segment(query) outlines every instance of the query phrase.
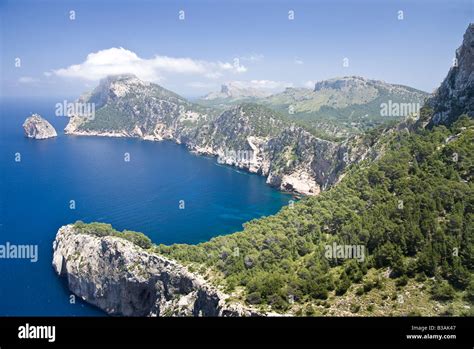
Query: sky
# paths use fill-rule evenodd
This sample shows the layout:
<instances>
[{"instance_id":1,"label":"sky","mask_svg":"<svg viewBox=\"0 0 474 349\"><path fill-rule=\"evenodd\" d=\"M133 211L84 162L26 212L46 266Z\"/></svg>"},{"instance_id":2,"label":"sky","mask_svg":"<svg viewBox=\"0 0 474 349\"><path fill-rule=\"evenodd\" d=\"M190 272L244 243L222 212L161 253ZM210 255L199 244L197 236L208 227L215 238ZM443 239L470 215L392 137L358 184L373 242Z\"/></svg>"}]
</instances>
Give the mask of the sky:
<instances>
[{"instance_id":1,"label":"sky","mask_svg":"<svg viewBox=\"0 0 474 349\"><path fill-rule=\"evenodd\" d=\"M142 79L155 82L186 97L196 97L219 89L222 83L233 81L240 85L276 92L287 87L313 87L316 81L337 77L353 75L406 85L430 92L439 86L450 67L456 50L469 23L474 21L474 0L252 0L191 0L166 1L150 0L82 0L0 0L0 97L47 97L76 96L95 87L100 79L110 74L133 73Z\"/></svg>"}]
</instances>

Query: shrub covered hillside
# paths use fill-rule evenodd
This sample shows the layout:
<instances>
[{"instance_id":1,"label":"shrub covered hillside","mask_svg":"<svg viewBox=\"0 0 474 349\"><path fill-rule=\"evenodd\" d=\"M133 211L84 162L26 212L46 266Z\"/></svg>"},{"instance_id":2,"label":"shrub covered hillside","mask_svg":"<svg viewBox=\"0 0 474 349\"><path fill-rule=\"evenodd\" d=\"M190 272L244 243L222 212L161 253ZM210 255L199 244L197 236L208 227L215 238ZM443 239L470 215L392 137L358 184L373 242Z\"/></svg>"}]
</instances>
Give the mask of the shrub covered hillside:
<instances>
[{"instance_id":1,"label":"shrub covered hillside","mask_svg":"<svg viewBox=\"0 0 474 349\"><path fill-rule=\"evenodd\" d=\"M448 127L441 126L428 130L420 128L411 132L406 129L393 133L384 154L377 162L355 165L338 185L316 197L308 197L281 210L278 214L249 222L242 232L216 238L198 245L155 246L156 252L175 258L204 274L213 282L222 285L235 297L262 309L307 315L316 314L346 314L336 309L347 309L351 313L370 312L387 315L412 312L423 315L446 314L469 314L474 297L474 195L472 182L474 153L474 121L462 115L455 123ZM327 253L347 246L358 247L357 259L354 255ZM392 310L410 303L409 308L400 311ZM369 302L360 309L363 299ZM384 309L383 313L377 313L377 308Z\"/></svg>"},{"instance_id":2,"label":"shrub covered hillside","mask_svg":"<svg viewBox=\"0 0 474 349\"><path fill-rule=\"evenodd\" d=\"M150 239L142 233L126 230L120 232L116 230L109 224L104 223L94 222L87 224L81 221L76 221L74 225L75 231L79 234L87 234L99 237L103 237L108 236L118 237L130 241L141 248L148 249L152 247L152 243Z\"/></svg>"}]
</instances>

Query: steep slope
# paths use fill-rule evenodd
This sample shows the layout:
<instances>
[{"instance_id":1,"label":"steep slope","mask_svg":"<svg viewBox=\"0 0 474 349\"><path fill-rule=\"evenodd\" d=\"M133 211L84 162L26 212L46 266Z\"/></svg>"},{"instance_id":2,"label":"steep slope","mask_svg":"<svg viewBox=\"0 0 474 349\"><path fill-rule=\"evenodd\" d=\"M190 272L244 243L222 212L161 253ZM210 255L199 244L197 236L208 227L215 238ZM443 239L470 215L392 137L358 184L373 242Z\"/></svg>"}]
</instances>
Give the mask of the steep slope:
<instances>
[{"instance_id":1,"label":"steep slope","mask_svg":"<svg viewBox=\"0 0 474 349\"><path fill-rule=\"evenodd\" d=\"M41 116L37 114L33 114L26 119L22 125L24 130L25 136L29 138L40 139L46 139L56 137L57 133L53 126L46 120L41 117Z\"/></svg>"},{"instance_id":2,"label":"steep slope","mask_svg":"<svg viewBox=\"0 0 474 349\"><path fill-rule=\"evenodd\" d=\"M172 92L165 89L158 85L142 81L132 75L121 75L109 77L101 81L98 87L91 92L80 97L78 103L94 103L96 111L94 117L85 117L77 115L72 116L65 130L69 134L75 134L138 137L152 140L173 139L179 142L202 124L212 119L217 114L210 109L201 107L192 103Z\"/></svg>"},{"instance_id":3,"label":"steep slope","mask_svg":"<svg viewBox=\"0 0 474 349\"><path fill-rule=\"evenodd\" d=\"M155 84L144 82L131 75L111 77L103 80L95 90L79 99L79 103L95 103L96 110L94 118L78 115L72 115L65 130L67 134L127 137L138 137L148 140L158 140L169 139L185 145L192 151L202 154L216 156L219 162L238 167L267 177L267 182L280 189L305 194L315 194L335 183L346 167L366 157L370 153L373 158L377 153L363 137L356 137L341 143L337 143L320 139L291 122L287 117L263 106L254 104L244 104L235 106L219 114L214 110L193 104L181 97Z\"/></svg>"},{"instance_id":4,"label":"steep slope","mask_svg":"<svg viewBox=\"0 0 474 349\"><path fill-rule=\"evenodd\" d=\"M259 314L241 306L227 302L228 296L179 264L164 257L158 256L135 244L122 238L105 234L112 229L104 223L88 226L89 230L85 230L85 225L78 224L60 227L54 242L53 266L57 274L66 278L71 291L86 301L102 309L111 315L120 316L250 316Z\"/></svg>"},{"instance_id":5,"label":"steep slope","mask_svg":"<svg viewBox=\"0 0 474 349\"><path fill-rule=\"evenodd\" d=\"M474 300L474 188L472 180L474 173L474 121L469 113L441 119L426 105L421 124L409 120L382 136L385 150L375 161L363 161L349 170L339 184L315 197L308 197L281 210L278 214L249 222L242 232L214 238L207 242L196 245L153 246L149 250L160 255L177 260L207 276L212 284L223 286L231 297L256 307L263 312L274 311L296 315L438 315L472 315ZM466 108L473 104L472 95L458 89L458 99L449 104ZM472 50L463 50L462 60L469 61L472 57ZM430 128L419 127L429 122ZM434 125L443 119L443 125Z\"/></svg>"},{"instance_id":6,"label":"steep slope","mask_svg":"<svg viewBox=\"0 0 474 349\"><path fill-rule=\"evenodd\" d=\"M155 251L214 274L213 282L227 286L227 291L247 303L259 306L263 310L277 310L293 314L344 315L358 314L369 315L472 315L474 300L474 189L472 181L474 174L474 121L469 111L474 99L464 83L447 97L440 92L431 104L456 106L467 114L440 114L430 108L431 103L424 107L421 119L416 122L408 120L384 135L385 152L375 161L364 161L353 167L336 186L316 197L310 197L282 210L277 215L249 222L241 233L218 237L196 246L177 245L157 247ZM472 62L473 50L461 49L458 56L460 62ZM451 70L443 86L454 76L470 76L472 71ZM464 38L463 47L472 47L471 24ZM444 119L439 115L450 115ZM430 128L419 127L428 124Z\"/></svg>"},{"instance_id":7,"label":"steep slope","mask_svg":"<svg viewBox=\"0 0 474 349\"><path fill-rule=\"evenodd\" d=\"M312 195L317 194L336 182L347 166L369 156L373 158L377 155L378 147L373 147L364 137L354 138L341 144L320 139L301 128L294 125L282 116L275 112L262 106L254 104L243 104L235 107L223 113L206 127L200 128L194 138L188 140L187 146L200 153L217 156L219 162L236 166L267 177L267 183L282 190Z\"/></svg>"},{"instance_id":8,"label":"steep slope","mask_svg":"<svg viewBox=\"0 0 474 349\"><path fill-rule=\"evenodd\" d=\"M426 104L433 109L434 114L429 126L440 125L449 125L461 114L466 114L474 118L474 24L470 24L464 36L463 42L456 52L455 61L448 74L432 98Z\"/></svg>"},{"instance_id":9,"label":"steep slope","mask_svg":"<svg viewBox=\"0 0 474 349\"><path fill-rule=\"evenodd\" d=\"M264 314L276 312L292 315L326 315L330 316L367 315L389 316L424 315L471 315L474 298L474 233L473 220L474 188L472 184L474 143L474 122L464 116L449 128L437 127L430 131L422 130L417 133L402 132L391 135L387 151L378 161L362 163L351 171L338 185L316 197L308 197L282 210L276 215L248 222L242 232L214 238L208 242L192 245L153 246L147 249L147 253L174 260L205 277L211 285L221 287L230 298ZM76 254L84 255L76 243L69 243L76 248L62 249L62 260L73 260ZM126 272L103 269L104 279L116 274L115 279L125 279ZM94 303L98 294L88 293L88 301L101 307L101 302ZM91 275L81 274L82 284L90 284ZM130 289L126 284L114 284L122 293ZM95 224L85 226L89 231L101 233ZM81 288L72 283L71 290L80 293ZM97 255L98 262L111 259ZM173 306L173 313L192 315L179 311ZM142 264L148 273L148 262ZM71 265L78 265L79 261L75 260ZM347 247L352 253L346 256ZM341 248L337 255L335 246ZM452 154L458 154L455 162Z\"/></svg>"},{"instance_id":10,"label":"steep slope","mask_svg":"<svg viewBox=\"0 0 474 349\"><path fill-rule=\"evenodd\" d=\"M348 292L353 296L359 286L365 289L359 296L366 294L373 296L398 283L392 305L400 294L411 303L420 291L414 285L423 280L425 303L410 309L401 306L390 311L400 315L413 311L426 315L439 314L455 302L455 313L460 314L466 304L461 301L463 296L469 297L473 270L474 240L472 223L474 192L472 184L473 166L474 125L472 120L462 119L449 130L442 128L416 134L402 132L394 134L386 154L374 163L364 163L349 173L338 185L317 197L307 198L273 216L248 223L242 233L215 238L197 246L178 245L158 248L158 252L194 265L204 265L217 275L215 282L227 285L229 292L243 293L238 288L245 287L243 300L269 309L298 312L318 305L320 300L329 305L332 314L341 314L337 311L350 312L348 302L342 310L338 297ZM360 246L365 252L362 262L342 255L338 258L327 257L326 250L334 244L344 247ZM446 289L448 302L437 305L440 289ZM435 277L435 281L427 280L426 276ZM374 311L379 311L379 305L373 305ZM403 284L410 284L410 290L404 288ZM232 254L237 248L239 255Z\"/></svg>"}]
</instances>

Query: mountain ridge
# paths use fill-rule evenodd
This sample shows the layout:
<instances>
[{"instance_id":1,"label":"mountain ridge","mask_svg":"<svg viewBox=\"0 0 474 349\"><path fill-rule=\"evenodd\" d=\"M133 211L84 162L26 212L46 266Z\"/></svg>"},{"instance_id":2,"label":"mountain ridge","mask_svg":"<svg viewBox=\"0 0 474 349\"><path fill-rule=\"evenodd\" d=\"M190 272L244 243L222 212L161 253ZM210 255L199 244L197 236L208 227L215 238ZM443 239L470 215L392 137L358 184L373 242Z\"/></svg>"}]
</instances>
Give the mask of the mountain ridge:
<instances>
[{"instance_id":1,"label":"mountain ridge","mask_svg":"<svg viewBox=\"0 0 474 349\"><path fill-rule=\"evenodd\" d=\"M276 311L280 314L302 316L355 316L359 315L396 316L472 316L474 300L474 250L473 189L474 119L467 113L440 118L428 103L420 110L420 119L408 119L380 134L367 135L367 139L385 149L377 154L375 161L360 161L346 172L337 185L317 196L310 196L284 208L276 214L246 223L241 232L215 238L197 245L184 244L149 246L149 251L174 260L205 275L211 284L221 286L233 300L257 308L263 315ZM286 138L301 160L314 151L307 143L309 139L304 129L292 126L285 128L273 150L280 155L287 152ZM449 81L454 74L449 73L445 81L458 89L447 95L442 92L435 96L435 103L455 105L469 111L474 97ZM239 116L236 126L245 126L247 108L237 107L235 116ZM334 253L338 246L363 253L347 256ZM462 50L461 60L472 60L473 50ZM463 65L454 75L464 77L470 68ZM315 139L318 150L328 153L320 139ZM102 233L97 224L87 225L94 233ZM472 35L465 35L464 43L471 47ZM61 258L74 258L67 247ZM232 128L229 133L241 133L241 128ZM321 166L323 176L327 178L325 166ZM334 142L325 141L324 145L330 147Z\"/></svg>"},{"instance_id":2,"label":"mountain ridge","mask_svg":"<svg viewBox=\"0 0 474 349\"><path fill-rule=\"evenodd\" d=\"M79 98L80 103L99 103L100 107L96 108L95 117L91 119L80 115L72 115L65 129L66 134L123 137L134 137L156 141L168 139L184 145L193 152L217 157L221 163L238 167L265 176L268 184L283 190L314 196L337 181L343 170L351 164L362 160L367 156L376 157L376 150L370 149L364 137L354 137L341 143L320 139L296 125L284 115L261 105L247 103L235 106L221 113L206 107L195 104L153 83L145 83L133 76L128 75L108 78L101 82L97 88ZM280 149L284 141L286 150L281 153L274 149ZM232 154L248 154L241 159ZM317 151L313 152L305 151L307 146ZM318 148L326 149L321 153Z\"/></svg>"},{"instance_id":3,"label":"mountain ridge","mask_svg":"<svg viewBox=\"0 0 474 349\"><path fill-rule=\"evenodd\" d=\"M351 135L361 133L367 130L392 120L399 121L408 115L381 116L382 104L391 102L395 103L411 103L421 105L429 94L420 90L400 84L392 84L381 80L369 79L358 76L344 76L324 80L316 82L313 88L295 87L288 87L283 91L263 97L253 96L249 97L233 98L226 95L215 95L213 99L201 99L196 102L206 106L217 107L224 110L240 103L249 102L261 104L286 115L291 120L325 138L331 137L346 138Z\"/></svg>"}]
</instances>

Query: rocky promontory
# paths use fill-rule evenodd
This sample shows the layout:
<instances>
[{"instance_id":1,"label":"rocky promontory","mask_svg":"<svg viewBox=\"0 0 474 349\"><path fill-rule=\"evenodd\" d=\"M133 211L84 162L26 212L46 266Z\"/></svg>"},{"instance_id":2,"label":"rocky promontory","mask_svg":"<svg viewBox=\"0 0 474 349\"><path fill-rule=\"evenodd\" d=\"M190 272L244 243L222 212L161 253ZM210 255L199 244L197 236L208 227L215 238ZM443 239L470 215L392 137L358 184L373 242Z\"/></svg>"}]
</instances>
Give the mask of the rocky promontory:
<instances>
[{"instance_id":1,"label":"rocky promontory","mask_svg":"<svg viewBox=\"0 0 474 349\"><path fill-rule=\"evenodd\" d=\"M30 138L39 139L46 139L56 137L57 133L53 126L46 120L42 118L39 114L33 114L27 118L23 124L24 131L26 137Z\"/></svg>"},{"instance_id":2,"label":"rocky promontory","mask_svg":"<svg viewBox=\"0 0 474 349\"><path fill-rule=\"evenodd\" d=\"M448 74L432 98L427 101L427 105L433 109L434 114L430 122L430 126L443 125L448 125L454 122L461 114L465 114L472 118L474 115L474 51L474 24L470 24L465 32L462 45L456 51L456 56L454 59L453 64Z\"/></svg>"},{"instance_id":3,"label":"rocky promontory","mask_svg":"<svg viewBox=\"0 0 474 349\"><path fill-rule=\"evenodd\" d=\"M229 302L228 296L210 284L200 276L190 272L181 264L142 248L130 241L114 236L97 236L80 232L72 224L60 228L53 243L53 267L59 275L67 278L69 289L83 300L100 308L110 315L121 316L253 316L260 315L238 303Z\"/></svg>"},{"instance_id":4,"label":"rocky promontory","mask_svg":"<svg viewBox=\"0 0 474 349\"><path fill-rule=\"evenodd\" d=\"M80 97L78 103L96 103L94 119L88 118L78 115L71 115L65 134L116 137L134 137L153 141L170 140L186 146L189 150L199 154L215 156L220 163L240 168L267 177L267 183L281 190L307 195L317 195L337 182L349 165L377 155L378 150L373 148L359 135L346 140L342 143L320 139L304 129L296 125L281 114L261 105L250 103L240 104L222 112L194 104L156 84L148 83L129 75L123 75L103 79L98 87L91 92Z\"/></svg>"}]
</instances>

